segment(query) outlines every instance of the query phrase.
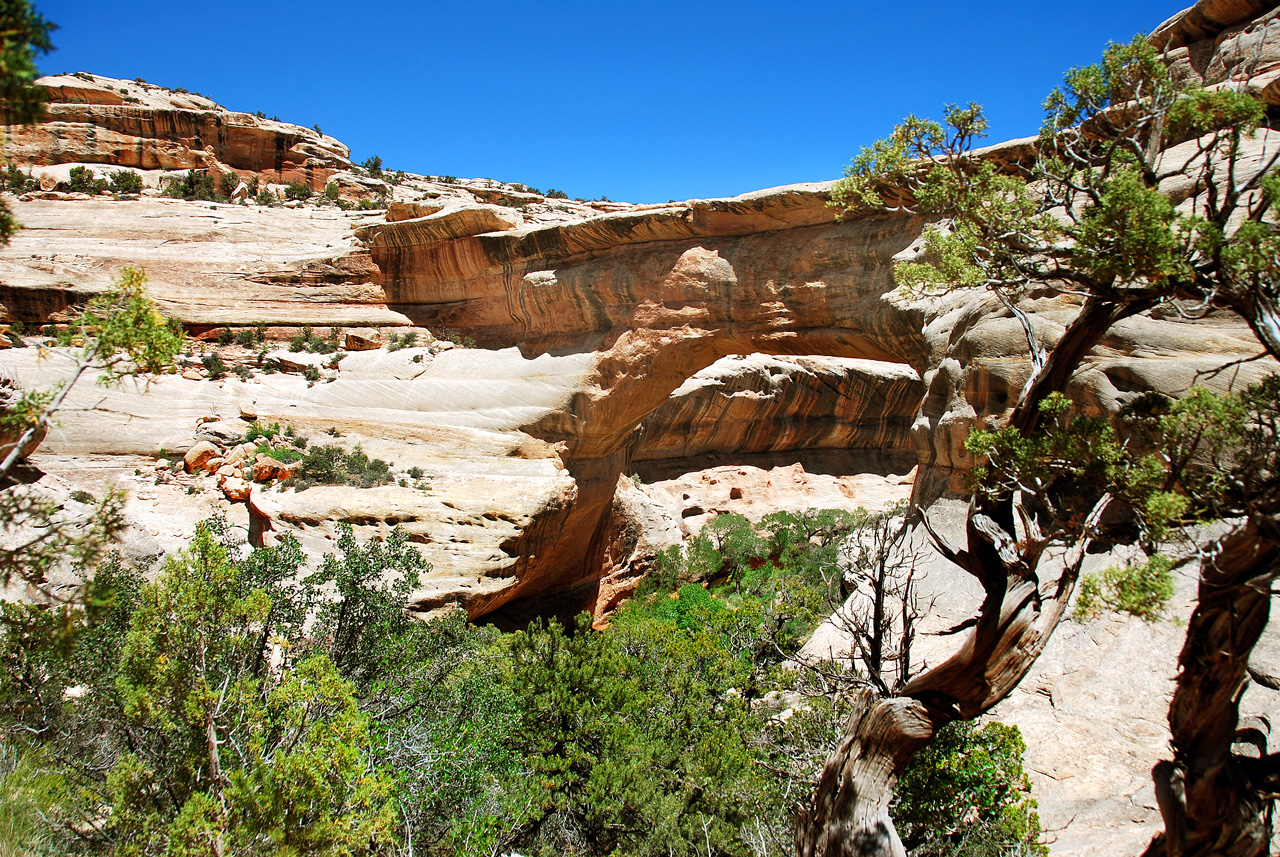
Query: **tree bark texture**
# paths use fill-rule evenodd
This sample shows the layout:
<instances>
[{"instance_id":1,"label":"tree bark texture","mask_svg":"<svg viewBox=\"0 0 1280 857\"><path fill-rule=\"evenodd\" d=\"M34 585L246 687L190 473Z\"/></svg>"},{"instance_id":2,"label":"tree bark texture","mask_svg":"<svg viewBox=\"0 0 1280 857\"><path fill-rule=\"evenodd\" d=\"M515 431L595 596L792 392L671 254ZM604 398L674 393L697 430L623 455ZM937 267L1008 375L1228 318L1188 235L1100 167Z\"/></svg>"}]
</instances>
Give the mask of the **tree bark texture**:
<instances>
[{"instance_id":1,"label":"tree bark texture","mask_svg":"<svg viewBox=\"0 0 1280 857\"><path fill-rule=\"evenodd\" d=\"M814 806L803 814L798 830L797 847L798 857L870 857L874 855L905 857L905 851L888 813L897 776L919 749L929 742L938 729L953 719L946 711L934 710L920 701L902 697L884 699L872 691L862 691L856 700L840 746L829 758L822 773Z\"/></svg>"},{"instance_id":2,"label":"tree bark texture","mask_svg":"<svg viewBox=\"0 0 1280 857\"><path fill-rule=\"evenodd\" d=\"M1270 812L1280 760L1266 753L1265 736L1251 736L1239 730L1239 700L1247 681L1247 661L1269 619L1272 584L1280 574L1280 522L1261 518L1222 539L1215 553L1207 553L1202 562L1198 598L1179 660L1180 671L1169 713L1174 760L1159 762L1152 771L1166 831L1155 837L1145 853L1150 857L1260 857L1269 853L1272 826ZM1233 744L1253 738L1257 756L1233 754Z\"/></svg>"}]
</instances>

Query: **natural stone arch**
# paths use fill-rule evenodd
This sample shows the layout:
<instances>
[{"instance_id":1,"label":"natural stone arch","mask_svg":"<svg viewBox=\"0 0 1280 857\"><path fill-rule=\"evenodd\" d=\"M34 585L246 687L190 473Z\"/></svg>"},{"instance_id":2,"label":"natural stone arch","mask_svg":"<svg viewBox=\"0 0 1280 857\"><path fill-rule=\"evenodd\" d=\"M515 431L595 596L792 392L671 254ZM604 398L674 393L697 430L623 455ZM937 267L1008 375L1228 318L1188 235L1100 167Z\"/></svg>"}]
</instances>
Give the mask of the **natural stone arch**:
<instances>
[{"instance_id":1,"label":"natural stone arch","mask_svg":"<svg viewBox=\"0 0 1280 857\"><path fill-rule=\"evenodd\" d=\"M590 589L596 578L618 477L626 470L637 427L692 375L733 354L816 355L903 363L922 373L930 360L920 307L894 298L892 262L918 239L922 222L912 217L881 215L834 223L824 185L777 189L734 199L675 205L603 217L559 227L466 233L494 225L481 206L456 208L376 226L363 233L390 304L422 326L455 330L489 346L518 345L526 355L591 351L597 356L594 372L566 406L524 427L528 433L556 444L577 487L572 506L557 517L558 538L546 541L525 566L533 572L491 606L537 598L542 593Z\"/></svg>"}]
</instances>

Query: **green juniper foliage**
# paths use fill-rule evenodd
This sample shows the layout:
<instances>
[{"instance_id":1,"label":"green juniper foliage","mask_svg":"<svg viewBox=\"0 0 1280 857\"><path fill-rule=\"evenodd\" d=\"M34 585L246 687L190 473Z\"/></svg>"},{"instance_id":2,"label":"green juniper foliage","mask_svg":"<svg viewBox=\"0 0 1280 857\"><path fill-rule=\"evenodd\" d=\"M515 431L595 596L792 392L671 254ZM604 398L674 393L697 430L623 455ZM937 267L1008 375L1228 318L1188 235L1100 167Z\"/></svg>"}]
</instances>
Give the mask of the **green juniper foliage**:
<instances>
[{"instance_id":1,"label":"green juniper foliage","mask_svg":"<svg viewBox=\"0 0 1280 857\"><path fill-rule=\"evenodd\" d=\"M113 193L122 194L139 194L143 188L143 182L141 176L130 170L118 170L110 173L110 189Z\"/></svg>"},{"instance_id":2,"label":"green juniper foliage","mask_svg":"<svg viewBox=\"0 0 1280 857\"><path fill-rule=\"evenodd\" d=\"M1002 855L1020 845L1026 850L1015 853L1048 855L1048 847L1035 844L1041 831L1035 800L1030 797L1030 782L1021 765L1025 745L1017 728L993 721L980 726L971 721L957 721L944 728L930 745L918 754L901 778L892 813L905 847L916 857L952 857L956 855Z\"/></svg>"},{"instance_id":3,"label":"green juniper foliage","mask_svg":"<svg viewBox=\"0 0 1280 857\"><path fill-rule=\"evenodd\" d=\"M57 27L44 19L26 0L7 0L0 4L0 111L6 125L31 125L39 122L45 112L46 100L45 90L34 85L38 72L35 63L36 57L54 49L48 33ZM6 244L20 227L7 205L0 201L0 244ZM13 174L19 171L11 163L5 188L13 192L31 189L29 177L19 185Z\"/></svg>"},{"instance_id":4,"label":"green juniper foliage","mask_svg":"<svg viewBox=\"0 0 1280 857\"><path fill-rule=\"evenodd\" d=\"M53 851L136 855L207 854L392 854L413 841L415 851L443 856L513 851L529 855L777 855L790 853L794 807L838 733L848 705L789 660L820 615L806 589L823 590L826 559L807 556L798 535L809 531L820 555L853 525L843 513L778 513L766 530L736 517L718 524L695 570L680 556L671 571L678 590L651 587L598 632L584 615L571 627L539 622L514 635L468 624L460 611L424 623L404 611L429 568L403 532L361 545L349 526L340 526L335 550L309 575L295 540L247 551L223 520L206 521L187 550L168 559L150 581L113 555L85 585L85 599L53 610L9 604L0 627L0 735L20 758L38 761L44 779L32 798L51 822L38 829ZM962 853L1010 853L1034 839L1034 807L1027 799L1016 731L993 724L948 743L943 778L922 777L922 794L895 809L906 819L947 818L947 836L977 837L995 849ZM706 571L723 582L706 586L692 578Z\"/></svg>"},{"instance_id":5,"label":"green juniper foliage","mask_svg":"<svg viewBox=\"0 0 1280 857\"><path fill-rule=\"evenodd\" d=\"M69 377L53 389L20 391L0 409L0 426L20 439L0 462L0 480L7 476L18 463L24 441L49 424L63 400L82 375L95 372L101 385L113 384L129 376L159 374L172 366L183 344L182 330L159 314L144 292L145 275L138 269L124 268L110 290L90 300L78 318L57 332L57 344L66 347L71 363ZM6 538L6 550L0 552L0 582L7 584L14 575L33 585L43 587L48 572L60 562L89 563L123 527L123 495L113 491L106 492L85 527L62 514L57 503L30 492L0 490L0 533Z\"/></svg>"}]
</instances>

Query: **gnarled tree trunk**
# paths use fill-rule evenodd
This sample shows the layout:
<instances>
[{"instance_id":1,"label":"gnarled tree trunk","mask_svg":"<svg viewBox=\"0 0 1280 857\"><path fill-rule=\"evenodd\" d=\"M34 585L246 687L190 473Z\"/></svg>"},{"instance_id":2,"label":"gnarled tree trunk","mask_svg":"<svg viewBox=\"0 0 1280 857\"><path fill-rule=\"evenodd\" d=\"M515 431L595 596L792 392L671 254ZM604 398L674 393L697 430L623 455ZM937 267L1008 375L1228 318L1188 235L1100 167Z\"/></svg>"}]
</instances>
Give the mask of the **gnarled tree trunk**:
<instances>
[{"instance_id":1,"label":"gnarled tree trunk","mask_svg":"<svg viewBox=\"0 0 1280 857\"><path fill-rule=\"evenodd\" d=\"M1198 603L1190 621L1179 663L1180 669L1169 717L1175 759L1158 763L1153 770L1158 802L1166 828L1146 850L1147 857L1258 857L1269 853L1272 830L1270 808L1280 774L1280 757L1266 754L1266 737L1239 731L1239 699L1247 681L1247 661L1269 618L1272 584L1280 574L1280 522L1264 517L1253 521L1219 541L1214 551L1206 551L1201 566ZM1233 754L1233 745L1240 741L1255 744L1257 756Z\"/></svg>"},{"instance_id":2,"label":"gnarled tree trunk","mask_svg":"<svg viewBox=\"0 0 1280 857\"><path fill-rule=\"evenodd\" d=\"M932 739L938 729L955 719L974 719L1004 699L1028 673L1059 622L1071 596L1088 543L1087 533L1108 505L1110 497L1101 498L1056 577L1042 583L1038 575L1040 560L1049 543L1026 515L1021 535L1015 523L1019 510L1012 495L971 500L966 527L967 547L958 551L930 529L938 550L981 582L985 596L971 633L954 656L910 681L896 697L863 703L849 720L842 741L825 764L811 808L799 815L796 834L797 853L803 857L899 857L905 852L887 811L896 781L913 756ZM1041 402L1064 388L1088 351L1102 339L1111 324L1149 308L1151 300L1122 302L1090 296L1051 352L1039 358L1010 418L1010 424L1027 436L1038 429ZM1028 329L1028 341L1035 347L1034 333Z\"/></svg>"},{"instance_id":3,"label":"gnarled tree trunk","mask_svg":"<svg viewBox=\"0 0 1280 857\"><path fill-rule=\"evenodd\" d=\"M1012 542L1002 539L1003 528L994 523L991 505L974 500L970 507L967 550L956 550L935 535L941 551L980 580L987 594L974 628L956 655L909 682L898 696L880 700L871 695L859 697L840 744L826 761L811 808L799 816L795 846L800 857L901 857L905 853L888 812L897 779L912 758L946 724L957 719L971 719L990 709L1013 690L1033 665L1060 620L1072 592L1088 542L1083 538L1071 549L1057 578L1041 585L1034 574L1043 546L1030 539L1016 551ZM1095 522L1107 505L1106 497L1095 508L1091 517Z\"/></svg>"},{"instance_id":4,"label":"gnarled tree trunk","mask_svg":"<svg viewBox=\"0 0 1280 857\"><path fill-rule=\"evenodd\" d=\"M813 835L796 839L799 857L867 857L872 854L905 857L905 852L888 812L897 776L916 752L930 742L937 730L954 718L947 711L933 710L918 700L900 697L884 699L869 689L858 695L842 743L824 767L815 804L800 827Z\"/></svg>"}]
</instances>

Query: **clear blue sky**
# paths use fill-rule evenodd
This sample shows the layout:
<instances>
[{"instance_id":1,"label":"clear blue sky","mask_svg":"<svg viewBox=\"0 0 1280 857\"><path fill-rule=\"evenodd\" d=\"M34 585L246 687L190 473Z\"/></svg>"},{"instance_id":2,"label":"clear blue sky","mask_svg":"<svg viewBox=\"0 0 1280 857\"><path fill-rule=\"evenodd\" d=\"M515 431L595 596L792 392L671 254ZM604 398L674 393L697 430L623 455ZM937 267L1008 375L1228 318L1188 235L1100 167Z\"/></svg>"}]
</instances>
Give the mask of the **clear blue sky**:
<instances>
[{"instance_id":1,"label":"clear blue sky","mask_svg":"<svg viewBox=\"0 0 1280 857\"><path fill-rule=\"evenodd\" d=\"M38 9L61 28L53 34L56 51L40 61L42 73L85 71L199 91L234 110L265 112L305 126L316 124L351 147L356 161L377 153L393 169L521 182L575 196L644 202L732 195L770 186L838 177L850 157L908 113L940 117L943 103L977 101L987 106L993 141L1036 133L1042 100L1068 67L1096 61L1105 43L1152 30L1182 6L1147 0L1079 0L1075 2L754 2L750 0L596 0L592 2L414 2L410 0L241 2L36 0Z\"/></svg>"}]
</instances>

